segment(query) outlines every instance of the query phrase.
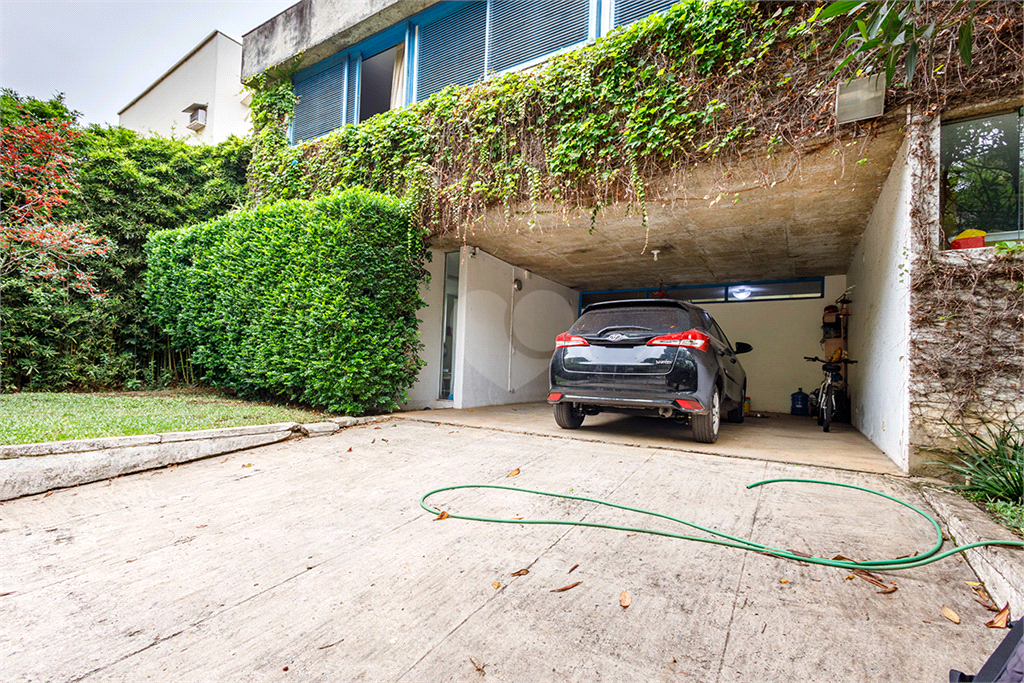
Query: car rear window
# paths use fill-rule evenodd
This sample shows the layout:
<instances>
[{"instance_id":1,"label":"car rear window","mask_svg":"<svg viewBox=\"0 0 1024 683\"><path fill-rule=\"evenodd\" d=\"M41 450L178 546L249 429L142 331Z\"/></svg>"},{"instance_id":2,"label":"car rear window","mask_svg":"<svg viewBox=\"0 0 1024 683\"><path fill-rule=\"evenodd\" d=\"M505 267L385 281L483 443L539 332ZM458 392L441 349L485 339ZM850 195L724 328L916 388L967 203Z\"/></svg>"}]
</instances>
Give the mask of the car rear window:
<instances>
[{"instance_id":1,"label":"car rear window","mask_svg":"<svg viewBox=\"0 0 1024 683\"><path fill-rule=\"evenodd\" d=\"M571 333L586 335L596 335L611 328L630 336L653 332L682 332L691 328L688 313L682 309L661 307L641 308L614 308L591 311L580 317L571 329Z\"/></svg>"}]
</instances>

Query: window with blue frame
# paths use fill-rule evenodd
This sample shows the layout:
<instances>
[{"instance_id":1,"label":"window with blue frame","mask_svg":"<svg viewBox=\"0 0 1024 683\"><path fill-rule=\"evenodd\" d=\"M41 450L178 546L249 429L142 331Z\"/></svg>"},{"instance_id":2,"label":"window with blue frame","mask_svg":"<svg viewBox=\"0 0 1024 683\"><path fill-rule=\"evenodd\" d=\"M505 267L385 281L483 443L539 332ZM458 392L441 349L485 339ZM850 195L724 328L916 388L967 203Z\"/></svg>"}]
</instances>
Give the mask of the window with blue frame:
<instances>
[{"instance_id":1,"label":"window with blue frame","mask_svg":"<svg viewBox=\"0 0 1024 683\"><path fill-rule=\"evenodd\" d=\"M640 19L670 6L672 0L465 0L440 3L351 47L346 53L332 56L300 72L292 79L297 100L293 122L292 138L295 142L321 136L345 124L361 122L378 113L424 99L450 85L468 85L490 74L528 67L566 49L577 47L611 29Z\"/></svg>"},{"instance_id":2,"label":"window with blue frame","mask_svg":"<svg viewBox=\"0 0 1024 683\"><path fill-rule=\"evenodd\" d=\"M766 301L824 298L824 277L781 280L663 287L619 290L586 291L580 293L580 310L590 304L604 301L661 298L667 298L690 302L695 304Z\"/></svg>"}]
</instances>

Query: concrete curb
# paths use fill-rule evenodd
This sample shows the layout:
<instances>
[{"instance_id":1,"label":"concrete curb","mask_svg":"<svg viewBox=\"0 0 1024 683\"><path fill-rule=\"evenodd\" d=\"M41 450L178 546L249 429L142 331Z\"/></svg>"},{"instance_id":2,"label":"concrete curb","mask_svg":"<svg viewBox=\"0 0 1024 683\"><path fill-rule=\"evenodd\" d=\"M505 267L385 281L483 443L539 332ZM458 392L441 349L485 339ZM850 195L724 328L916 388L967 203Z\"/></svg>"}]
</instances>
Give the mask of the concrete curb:
<instances>
[{"instance_id":1,"label":"concrete curb","mask_svg":"<svg viewBox=\"0 0 1024 683\"><path fill-rule=\"evenodd\" d=\"M291 422L195 431L0 446L0 502L57 489L90 483L118 476L201 459L279 442L290 438L328 436L343 428L389 419L390 415L359 418L341 417L304 425Z\"/></svg>"},{"instance_id":2,"label":"concrete curb","mask_svg":"<svg viewBox=\"0 0 1024 683\"><path fill-rule=\"evenodd\" d=\"M1013 619L1024 615L1024 550L1006 547L986 546L965 551L968 560L993 600L1001 607L1009 602ZM958 546L985 540L1021 540L1006 529L992 521L987 515L970 502L953 493L932 487L921 487L922 493Z\"/></svg>"}]
</instances>

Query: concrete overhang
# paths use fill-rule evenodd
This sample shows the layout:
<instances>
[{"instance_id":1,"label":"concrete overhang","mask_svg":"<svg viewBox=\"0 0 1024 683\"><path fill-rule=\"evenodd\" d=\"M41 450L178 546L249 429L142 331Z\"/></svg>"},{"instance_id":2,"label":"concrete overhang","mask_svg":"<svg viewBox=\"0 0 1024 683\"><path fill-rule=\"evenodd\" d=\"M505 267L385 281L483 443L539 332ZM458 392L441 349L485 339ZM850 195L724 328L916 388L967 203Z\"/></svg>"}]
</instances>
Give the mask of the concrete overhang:
<instances>
[{"instance_id":1,"label":"concrete overhang","mask_svg":"<svg viewBox=\"0 0 1024 683\"><path fill-rule=\"evenodd\" d=\"M854 139L823 141L816 152L766 154L731 163L713 162L679 170L651 182L647 202L649 235L639 216L624 200L601 210L592 225L590 211L564 216L548 206L539 208L535 215L518 205L515 218L507 221L500 206L492 209L467 232L434 238L431 245L450 251L464 244L476 246L505 261L580 291L764 280L845 274L904 137L904 127L891 120L886 125ZM527 227L532 214L537 224ZM660 251L655 262L653 250Z\"/></svg>"},{"instance_id":2,"label":"concrete overhang","mask_svg":"<svg viewBox=\"0 0 1024 683\"><path fill-rule=\"evenodd\" d=\"M414 15L441 0L348 0L344 2L333 0L302 0L244 35L241 76L243 82L273 67L304 68L341 51L354 44Z\"/></svg>"}]
</instances>

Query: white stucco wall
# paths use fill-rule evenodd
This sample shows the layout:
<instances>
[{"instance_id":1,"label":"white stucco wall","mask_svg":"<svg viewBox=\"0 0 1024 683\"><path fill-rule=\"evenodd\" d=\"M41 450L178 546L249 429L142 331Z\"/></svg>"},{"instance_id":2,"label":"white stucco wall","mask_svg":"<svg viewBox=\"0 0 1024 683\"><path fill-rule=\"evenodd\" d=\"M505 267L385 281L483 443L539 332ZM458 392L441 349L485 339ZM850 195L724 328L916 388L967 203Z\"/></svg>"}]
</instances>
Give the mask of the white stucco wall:
<instances>
[{"instance_id":1,"label":"white stucco wall","mask_svg":"<svg viewBox=\"0 0 1024 683\"><path fill-rule=\"evenodd\" d=\"M515 267L478 249L463 247L459 283L458 326L456 334L455 377L455 408L463 408L544 400L549 390L548 370L557 335L567 330L575 320L579 294L573 290ZM512 282L518 278L523 284L522 291L514 291Z\"/></svg>"},{"instance_id":2,"label":"white stucco wall","mask_svg":"<svg viewBox=\"0 0 1024 683\"><path fill-rule=\"evenodd\" d=\"M213 120L213 125L209 133L204 132L203 141L213 144L223 141L232 135L241 137L251 132L251 122L246 98L247 94L241 82L240 77L242 46L238 43L219 33L215 40L217 51L215 102L211 104L209 115Z\"/></svg>"},{"instance_id":3,"label":"white stucco wall","mask_svg":"<svg viewBox=\"0 0 1024 683\"><path fill-rule=\"evenodd\" d=\"M824 298L706 304L701 304L718 322L733 345L740 341L752 344L754 351L739 356L748 378L747 395L751 397L751 409L757 412L790 412L792 394L800 388L809 393L819 385L822 379L821 365L802 360L804 356L823 356L820 341L823 308L840 296L846 287L846 276L825 277Z\"/></svg>"},{"instance_id":4,"label":"white stucco wall","mask_svg":"<svg viewBox=\"0 0 1024 683\"><path fill-rule=\"evenodd\" d=\"M852 397L853 424L904 471L909 469L909 373L910 279L906 274L908 265L912 179L907 157L908 145L905 141L880 192L867 226L855 251L847 275L848 284L856 286L851 293L850 356L860 363L850 367L851 381L857 388Z\"/></svg>"},{"instance_id":5,"label":"white stucco wall","mask_svg":"<svg viewBox=\"0 0 1024 683\"><path fill-rule=\"evenodd\" d=\"M217 32L181 62L164 75L134 102L119 113L119 124L142 134L172 135L198 143L217 144L232 135L245 135L249 130L248 107L242 103L245 94L239 78L241 63L241 45L224 34ZM181 111L194 103L208 104L206 128L197 132L188 129L189 115Z\"/></svg>"},{"instance_id":6,"label":"white stucco wall","mask_svg":"<svg viewBox=\"0 0 1024 683\"><path fill-rule=\"evenodd\" d=\"M420 285L420 295L427 305L418 312L419 326L419 339L423 347L420 351L420 357L427 364L420 369L416 384L408 391L403 408L409 410L419 410L435 404L439 396L442 334L445 267L444 252L436 249L430 249L431 261L425 265L430 275L430 280Z\"/></svg>"}]
</instances>

